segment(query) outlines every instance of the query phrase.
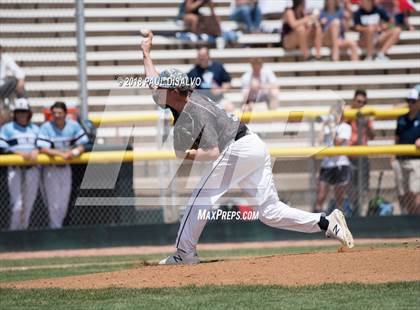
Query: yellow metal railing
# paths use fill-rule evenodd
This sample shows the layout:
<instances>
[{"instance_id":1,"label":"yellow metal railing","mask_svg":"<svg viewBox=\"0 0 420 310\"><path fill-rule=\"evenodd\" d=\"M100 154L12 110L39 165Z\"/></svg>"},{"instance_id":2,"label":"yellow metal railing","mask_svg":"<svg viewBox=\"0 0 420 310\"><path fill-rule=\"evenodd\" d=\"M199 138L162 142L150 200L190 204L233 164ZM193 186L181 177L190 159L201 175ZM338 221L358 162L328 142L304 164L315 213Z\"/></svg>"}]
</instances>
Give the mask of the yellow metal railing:
<instances>
[{"instance_id":1,"label":"yellow metal railing","mask_svg":"<svg viewBox=\"0 0 420 310\"><path fill-rule=\"evenodd\" d=\"M299 121L303 119L312 119L318 116L327 115L329 111L268 111L264 112L251 112L237 113L237 117L243 121L262 122L283 120L294 121ZM156 122L159 117L157 113L150 113L146 114L136 113L126 113L128 114L96 116L91 116L90 119L95 126L103 125L107 125L141 123L145 123ZM360 110L352 109L347 110L343 113L346 120L350 120L354 119L359 111L364 115L373 117L379 120L385 120L394 119L408 112L408 108L382 109L377 109L368 107Z\"/></svg>"},{"instance_id":2,"label":"yellow metal railing","mask_svg":"<svg viewBox=\"0 0 420 310\"><path fill-rule=\"evenodd\" d=\"M80 157L67 161L59 157L50 157L43 154L39 155L36 161L30 161L24 160L22 156L16 155L0 155L0 166L21 165L30 165L37 164L41 165L70 163L71 164L94 163L109 163L125 161L165 160L171 160L176 158L174 152L170 151L149 151L145 152L131 151L105 151L103 152L97 152L83 153ZM366 146L332 147L276 148L270 149L270 154L274 157L316 157L335 156L339 155L358 156L393 155L411 155L420 156L420 148L416 148L415 145L392 145L388 146Z\"/></svg>"}]
</instances>

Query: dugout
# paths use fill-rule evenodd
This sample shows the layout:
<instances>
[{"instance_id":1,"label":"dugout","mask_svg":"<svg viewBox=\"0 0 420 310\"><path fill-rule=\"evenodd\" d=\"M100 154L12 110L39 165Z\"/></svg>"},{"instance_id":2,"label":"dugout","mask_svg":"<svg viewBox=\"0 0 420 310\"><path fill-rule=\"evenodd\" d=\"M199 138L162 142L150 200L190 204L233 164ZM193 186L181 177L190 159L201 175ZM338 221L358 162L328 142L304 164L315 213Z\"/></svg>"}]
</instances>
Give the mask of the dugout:
<instances>
[{"instance_id":1,"label":"dugout","mask_svg":"<svg viewBox=\"0 0 420 310\"><path fill-rule=\"evenodd\" d=\"M66 216L63 223L63 227L74 226L101 225L117 225L122 223L129 224L130 220L134 219L134 204L128 205L124 205L120 203L112 204L119 201L114 198L134 199L133 180L133 162L127 161L119 163L72 164L72 187L69 205ZM8 230L10 218L10 208L9 195L7 181L7 166L0 166L0 230ZM47 190L41 185L33 208L30 220L29 229L37 229L48 228L49 224L48 210L43 195L43 191ZM117 173L113 186L107 186L83 187L82 184L88 165L90 169L103 172L99 175L105 176ZM105 146L95 146L95 152L112 151L132 151L132 146L109 145ZM92 151L92 145L87 145L86 151Z\"/></svg>"}]
</instances>

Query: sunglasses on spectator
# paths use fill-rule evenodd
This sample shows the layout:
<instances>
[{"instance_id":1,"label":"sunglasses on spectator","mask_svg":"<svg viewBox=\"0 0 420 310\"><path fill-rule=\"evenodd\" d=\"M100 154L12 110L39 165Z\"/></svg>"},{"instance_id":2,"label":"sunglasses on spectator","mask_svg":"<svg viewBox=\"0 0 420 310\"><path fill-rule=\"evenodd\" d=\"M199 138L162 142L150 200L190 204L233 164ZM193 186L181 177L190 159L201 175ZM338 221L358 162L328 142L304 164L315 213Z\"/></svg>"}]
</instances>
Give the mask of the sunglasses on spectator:
<instances>
[{"instance_id":1,"label":"sunglasses on spectator","mask_svg":"<svg viewBox=\"0 0 420 310\"><path fill-rule=\"evenodd\" d=\"M365 100L356 100L357 103L361 104L365 104L368 102Z\"/></svg>"},{"instance_id":2,"label":"sunglasses on spectator","mask_svg":"<svg viewBox=\"0 0 420 310\"><path fill-rule=\"evenodd\" d=\"M416 100L414 99L407 99L406 102L410 104L412 104L416 103Z\"/></svg>"}]
</instances>

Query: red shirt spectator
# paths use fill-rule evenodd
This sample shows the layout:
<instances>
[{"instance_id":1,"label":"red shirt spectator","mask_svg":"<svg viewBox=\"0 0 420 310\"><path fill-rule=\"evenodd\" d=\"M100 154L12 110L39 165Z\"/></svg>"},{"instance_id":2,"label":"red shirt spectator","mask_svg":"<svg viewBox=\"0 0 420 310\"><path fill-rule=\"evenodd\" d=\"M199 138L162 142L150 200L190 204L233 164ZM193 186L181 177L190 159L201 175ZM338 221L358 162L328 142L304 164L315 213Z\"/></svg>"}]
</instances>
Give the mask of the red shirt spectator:
<instances>
[{"instance_id":1,"label":"red shirt spectator","mask_svg":"<svg viewBox=\"0 0 420 310\"><path fill-rule=\"evenodd\" d=\"M369 118L363 120L364 122L362 129L361 145L367 145L369 140L374 139L373 126L373 120ZM363 90L356 90L354 96L351 106L352 109L360 109L364 107L367 103L367 93ZM350 122L352 128L352 132L350 141L350 145L358 145L358 128L357 124L359 120L355 119Z\"/></svg>"},{"instance_id":2,"label":"red shirt spectator","mask_svg":"<svg viewBox=\"0 0 420 310\"><path fill-rule=\"evenodd\" d=\"M368 145L368 140L372 139L370 137L370 133L373 132L373 121L372 119L368 119L367 121L366 119L366 124L367 125L362 128L362 132L361 145ZM358 135L357 124L357 120L353 120L350 124L352 128L352 132L350 142L350 146L357 145L358 145Z\"/></svg>"}]
</instances>

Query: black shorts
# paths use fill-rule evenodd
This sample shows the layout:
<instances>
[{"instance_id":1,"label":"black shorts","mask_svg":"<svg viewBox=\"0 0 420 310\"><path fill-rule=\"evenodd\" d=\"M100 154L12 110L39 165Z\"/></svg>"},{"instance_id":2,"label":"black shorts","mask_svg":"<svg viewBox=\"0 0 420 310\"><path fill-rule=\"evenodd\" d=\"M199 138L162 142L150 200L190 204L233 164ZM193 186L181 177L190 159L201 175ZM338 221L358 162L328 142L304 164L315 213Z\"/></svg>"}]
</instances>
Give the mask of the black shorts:
<instances>
[{"instance_id":1,"label":"black shorts","mask_svg":"<svg viewBox=\"0 0 420 310\"><path fill-rule=\"evenodd\" d=\"M321 168L319 177L321 182L328 183L326 184L333 185L345 185L349 183L352 177L352 172L350 166L337 166L339 167L325 168Z\"/></svg>"}]
</instances>

